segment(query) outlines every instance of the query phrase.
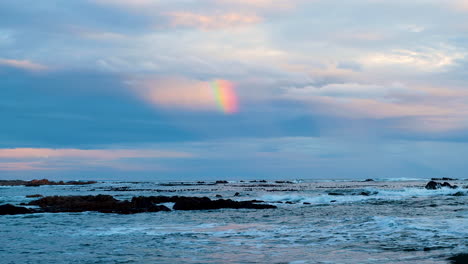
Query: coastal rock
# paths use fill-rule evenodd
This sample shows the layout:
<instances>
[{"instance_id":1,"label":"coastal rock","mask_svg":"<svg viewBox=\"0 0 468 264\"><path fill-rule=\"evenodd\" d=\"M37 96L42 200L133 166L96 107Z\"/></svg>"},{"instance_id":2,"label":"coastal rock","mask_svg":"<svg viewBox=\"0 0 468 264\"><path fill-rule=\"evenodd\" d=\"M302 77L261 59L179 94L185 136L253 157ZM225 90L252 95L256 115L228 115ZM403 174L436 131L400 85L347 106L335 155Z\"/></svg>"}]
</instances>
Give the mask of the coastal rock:
<instances>
[{"instance_id":1,"label":"coastal rock","mask_svg":"<svg viewBox=\"0 0 468 264\"><path fill-rule=\"evenodd\" d=\"M329 192L328 195L333 196L341 196L346 194L343 193L333 192Z\"/></svg>"},{"instance_id":2,"label":"coastal rock","mask_svg":"<svg viewBox=\"0 0 468 264\"><path fill-rule=\"evenodd\" d=\"M239 209L243 208L248 209L270 209L277 208L276 206L265 204L257 204L250 201L243 201L239 202L228 199L226 200L222 199L216 200L212 200L206 197L180 197L173 207L174 210L205 210L226 208Z\"/></svg>"},{"instance_id":3,"label":"coastal rock","mask_svg":"<svg viewBox=\"0 0 468 264\"><path fill-rule=\"evenodd\" d=\"M441 178L431 178L432 181L438 181L436 180L443 181L450 181L457 180L456 178L452 178L445 177Z\"/></svg>"},{"instance_id":4,"label":"coastal rock","mask_svg":"<svg viewBox=\"0 0 468 264\"><path fill-rule=\"evenodd\" d=\"M468 254L466 253L460 253L462 254L458 254L447 259L448 260L453 264L464 264L468 263Z\"/></svg>"},{"instance_id":5,"label":"coastal rock","mask_svg":"<svg viewBox=\"0 0 468 264\"><path fill-rule=\"evenodd\" d=\"M216 184L226 184L229 182L224 180L223 180L219 180L214 183Z\"/></svg>"},{"instance_id":6,"label":"coastal rock","mask_svg":"<svg viewBox=\"0 0 468 264\"><path fill-rule=\"evenodd\" d=\"M16 180L0 180L0 186L22 186L20 185L31 187L35 187L43 185L84 185L98 183L95 181L67 181L69 182L60 181L58 182L50 181L47 179L43 179L39 180L35 179L30 181Z\"/></svg>"},{"instance_id":7,"label":"coastal rock","mask_svg":"<svg viewBox=\"0 0 468 264\"><path fill-rule=\"evenodd\" d=\"M24 214L28 214L33 212L29 209L24 207L18 207L10 204L6 204L4 205L0 205L0 215L9 215Z\"/></svg>"},{"instance_id":8,"label":"coastal rock","mask_svg":"<svg viewBox=\"0 0 468 264\"><path fill-rule=\"evenodd\" d=\"M459 187L455 185L451 185L451 184L447 182L441 183L435 181L431 181L426 184L425 188L429 190L434 190L439 189L443 187L453 188L452 189L458 188Z\"/></svg>"},{"instance_id":9,"label":"coastal rock","mask_svg":"<svg viewBox=\"0 0 468 264\"><path fill-rule=\"evenodd\" d=\"M39 198L44 196L40 194L34 194L32 195L26 195L26 198Z\"/></svg>"},{"instance_id":10,"label":"coastal rock","mask_svg":"<svg viewBox=\"0 0 468 264\"><path fill-rule=\"evenodd\" d=\"M105 213L112 213L127 214L147 212L170 211L170 209L162 205L155 205L146 201L139 200L137 199L130 202L126 201L120 201L109 195L101 195L93 196L53 196L45 197L35 201L30 202L29 205L37 205L45 212L74 212L95 211Z\"/></svg>"}]
</instances>

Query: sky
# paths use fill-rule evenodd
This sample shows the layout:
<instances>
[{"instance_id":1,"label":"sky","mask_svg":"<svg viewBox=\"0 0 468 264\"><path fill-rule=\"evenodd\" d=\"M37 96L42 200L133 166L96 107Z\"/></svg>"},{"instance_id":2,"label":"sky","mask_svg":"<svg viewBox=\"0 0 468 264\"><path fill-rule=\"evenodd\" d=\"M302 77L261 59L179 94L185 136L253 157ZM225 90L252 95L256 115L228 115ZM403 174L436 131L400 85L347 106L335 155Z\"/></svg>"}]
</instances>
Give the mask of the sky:
<instances>
[{"instance_id":1,"label":"sky","mask_svg":"<svg viewBox=\"0 0 468 264\"><path fill-rule=\"evenodd\" d=\"M0 179L23 179L170 180L175 181L209 179L335 179L465 177L468 173L468 30L468 0L346 0L41 0L1 0L0 6Z\"/></svg>"}]
</instances>

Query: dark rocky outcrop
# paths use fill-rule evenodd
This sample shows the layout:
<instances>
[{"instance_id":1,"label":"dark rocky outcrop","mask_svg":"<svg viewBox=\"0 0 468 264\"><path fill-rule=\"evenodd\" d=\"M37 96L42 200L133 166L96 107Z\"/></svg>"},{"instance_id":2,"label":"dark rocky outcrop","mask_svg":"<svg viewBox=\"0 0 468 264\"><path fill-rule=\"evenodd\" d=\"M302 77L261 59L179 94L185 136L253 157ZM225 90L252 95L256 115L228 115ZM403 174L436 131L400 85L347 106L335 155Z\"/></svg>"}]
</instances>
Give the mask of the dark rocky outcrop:
<instances>
[{"instance_id":1,"label":"dark rocky outcrop","mask_svg":"<svg viewBox=\"0 0 468 264\"><path fill-rule=\"evenodd\" d=\"M26 195L26 198L39 198L44 196L40 194L34 194L32 195Z\"/></svg>"},{"instance_id":2,"label":"dark rocky outcrop","mask_svg":"<svg viewBox=\"0 0 468 264\"><path fill-rule=\"evenodd\" d=\"M0 205L0 215L9 215L24 214L28 214L33 212L29 209L24 207L18 207L10 204L6 204L4 205Z\"/></svg>"},{"instance_id":3,"label":"dark rocky outcrop","mask_svg":"<svg viewBox=\"0 0 468 264\"><path fill-rule=\"evenodd\" d=\"M129 201L120 201L109 195L97 195L95 196L90 195L86 196L49 196L27 203L27 205L39 206L39 209L28 209L24 207L18 207L11 205L4 205L0 207L0 214L21 214L43 212L57 213L62 212L77 212L94 211L104 213L130 214L148 212L170 211L170 209L160 203L175 203L173 209L176 210L202 210L228 208L239 209L243 208L252 209L265 209L276 208L276 206L265 204L258 204L264 202L255 200L247 201L237 201L220 199L218 200L212 200L206 197L163 196L134 197Z\"/></svg>"},{"instance_id":4,"label":"dark rocky outcrop","mask_svg":"<svg viewBox=\"0 0 468 264\"><path fill-rule=\"evenodd\" d=\"M447 259L448 260L453 264L464 264L468 263L468 254L466 253L462 253L453 256Z\"/></svg>"},{"instance_id":5,"label":"dark rocky outcrop","mask_svg":"<svg viewBox=\"0 0 468 264\"><path fill-rule=\"evenodd\" d=\"M95 181L66 181L68 182L61 181L57 182L53 181L49 181L48 179L43 179L39 180L35 179L30 181L14 180L0 180L0 186L20 186L22 185L31 187L35 187L43 185L84 185L98 183Z\"/></svg>"},{"instance_id":6,"label":"dark rocky outcrop","mask_svg":"<svg viewBox=\"0 0 468 264\"><path fill-rule=\"evenodd\" d=\"M170 211L170 209L162 205L156 205L150 202L142 201L136 197L130 201L120 201L109 195L101 195L93 196L53 196L45 197L35 201L30 202L28 205L36 205L40 207L43 212L74 212L95 211L105 213L110 213L129 214L147 212Z\"/></svg>"},{"instance_id":7,"label":"dark rocky outcrop","mask_svg":"<svg viewBox=\"0 0 468 264\"><path fill-rule=\"evenodd\" d=\"M216 184L226 184L229 182L224 180L223 180L219 180L214 183Z\"/></svg>"},{"instance_id":8,"label":"dark rocky outcrop","mask_svg":"<svg viewBox=\"0 0 468 264\"><path fill-rule=\"evenodd\" d=\"M228 199L226 200L222 199L216 200L212 200L206 197L180 197L174 205L173 208L175 210L205 210L226 208L237 209L270 209L277 208L276 206L265 204L257 204L251 201L243 201L239 202Z\"/></svg>"},{"instance_id":9,"label":"dark rocky outcrop","mask_svg":"<svg viewBox=\"0 0 468 264\"><path fill-rule=\"evenodd\" d=\"M459 187L455 185L451 185L451 184L447 182L441 183L435 181L431 181L426 184L425 188L429 190L434 190L439 189L443 187L446 187L454 189L458 188Z\"/></svg>"},{"instance_id":10,"label":"dark rocky outcrop","mask_svg":"<svg viewBox=\"0 0 468 264\"><path fill-rule=\"evenodd\" d=\"M432 181L439 181L437 180L442 181L453 181L458 179L454 178L442 177L444 178L431 178Z\"/></svg>"},{"instance_id":11,"label":"dark rocky outcrop","mask_svg":"<svg viewBox=\"0 0 468 264\"><path fill-rule=\"evenodd\" d=\"M342 196L346 194L343 193L333 192L329 192L328 195L333 196Z\"/></svg>"},{"instance_id":12,"label":"dark rocky outcrop","mask_svg":"<svg viewBox=\"0 0 468 264\"><path fill-rule=\"evenodd\" d=\"M373 182L375 180L371 179L368 179L364 180L364 182Z\"/></svg>"}]
</instances>

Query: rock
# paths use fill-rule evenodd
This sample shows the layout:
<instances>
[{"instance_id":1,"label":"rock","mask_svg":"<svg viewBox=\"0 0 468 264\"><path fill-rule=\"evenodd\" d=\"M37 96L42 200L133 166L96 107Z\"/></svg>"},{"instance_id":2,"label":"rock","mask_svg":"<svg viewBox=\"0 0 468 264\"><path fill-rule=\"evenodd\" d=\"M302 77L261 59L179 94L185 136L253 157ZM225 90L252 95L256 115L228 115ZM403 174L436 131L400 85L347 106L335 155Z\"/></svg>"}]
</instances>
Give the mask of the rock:
<instances>
[{"instance_id":1,"label":"rock","mask_svg":"<svg viewBox=\"0 0 468 264\"><path fill-rule=\"evenodd\" d=\"M105 213L112 213L127 214L147 212L170 211L170 209L161 205L155 205L145 200L134 197L131 202L125 201L120 201L109 195L101 195L93 196L53 196L45 197L35 201L30 202L29 205L39 205L44 212L74 212L95 211Z\"/></svg>"},{"instance_id":2,"label":"rock","mask_svg":"<svg viewBox=\"0 0 468 264\"><path fill-rule=\"evenodd\" d=\"M372 193L369 191L362 191L364 192L360 192L359 195L366 196L368 196Z\"/></svg>"},{"instance_id":3,"label":"rock","mask_svg":"<svg viewBox=\"0 0 468 264\"><path fill-rule=\"evenodd\" d=\"M337 200L332 200L329 202L333 203L338 201Z\"/></svg>"},{"instance_id":4,"label":"rock","mask_svg":"<svg viewBox=\"0 0 468 264\"><path fill-rule=\"evenodd\" d=\"M438 182L432 181L431 181L426 184L425 188L431 190L439 189L443 187L446 187L454 189L458 188L458 186L454 185L449 184L451 183L446 182L442 183L442 184Z\"/></svg>"},{"instance_id":5,"label":"rock","mask_svg":"<svg viewBox=\"0 0 468 264\"><path fill-rule=\"evenodd\" d=\"M304 205L310 205L312 203L307 202L303 202Z\"/></svg>"},{"instance_id":6,"label":"rock","mask_svg":"<svg viewBox=\"0 0 468 264\"><path fill-rule=\"evenodd\" d=\"M223 180L219 180L214 183L216 184L226 184L229 182L224 180Z\"/></svg>"},{"instance_id":7,"label":"rock","mask_svg":"<svg viewBox=\"0 0 468 264\"><path fill-rule=\"evenodd\" d=\"M443 187L448 187L454 189L458 188L458 186L454 185L449 184L451 183L445 182L440 185Z\"/></svg>"},{"instance_id":8,"label":"rock","mask_svg":"<svg viewBox=\"0 0 468 264\"><path fill-rule=\"evenodd\" d=\"M275 183L282 184L291 184L294 182L288 181L275 181Z\"/></svg>"},{"instance_id":9,"label":"rock","mask_svg":"<svg viewBox=\"0 0 468 264\"><path fill-rule=\"evenodd\" d=\"M218 198L222 198L222 195L217 194L215 197Z\"/></svg>"},{"instance_id":10,"label":"rock","mask_svg":"<svg viewBox=\"0 0 468 264\"><path fill-rule=\"evenodd\" d=\"M240 196L240 193L238 192L237 191L234 195L234 197L236 197Z\"/></svg>"},{"instance_id":11,"label":"rock","mask_svg":"<svg viewBox=\"0 0 468 264\"><path fill-rule=\"evenodd\" d=\"M216 200L212 200L206 197L180 197L173 207L174 210L205 210L226 208L239 209L243 208L248 209L269 209L276 208L276 206L265 204L261 204L253 203L249 201L245 201L239 202L228 199L226 200L222 199Z\"/></svg>"},{"instance_id":12,"label":"rock","mask_svg":"<svg viewBox=\"0 0 468 264\"><path fill-rule=\"evenodd\" d=\"M371 179L367 179L363 181L367 182L373 182L375 180Z\"/></svg>"},{"instance_id":13,"label":"rock","mask_svg":"<svg viewBox=\"0 0 468 264\"><path fill-rule=\"evenodd\" d=\"M451 195L452 196L465 196L465 193L461 192L457 192Z\"/></svg>"},{"instance_id":14,"label":"rock","mask_svg":"<svg viewBox=\"0 0 468 264\"><path fill-rule=\"evenodd\" d=\"M456 255L455 255L447 259L448 260L453 264L464 264L468 263L468 254L466 253L461 253Z\"/></svg>"},{"instance_id":15,"label":"rock","mask_svg":"<svg viewBox=\"0 0 468 264\"><path fill-rule=\"evenodd\" d=\"M28 181L16 180L4 180L0 181L0 186L20 186L22 185L31 187L35 187L43 185L80 185L91 184L98 183L95 181L70 181L66 182L60 181L58 182L50 181L47 179L43 179L39 180L35 179L35 180Z\"/></svg>"},{"instance_id":16,"label":"rock","mask_svg":"<svg viewBox=\"0 0 468 264\"><path fill-rule=\"evenodd\" d=\"M329 193L328 194L328 195L335 196L341 196L346 194L343 193L331 192Z\"/></svg>"},{"instance_id":17,"label":"rock","mask_svg":"<svg viewBox=\"0 0 468 264\"><path fill-rule=\"evenodd\" d=\"M290 201L286 201L285 204L294 204L294 203Z\"/></svg>"},{"instance_id":18,"label":"rock","mask_svg":"<svg viewBox=\"0 0 468 264\"><path fill-rule=\"evenodd\" d=\"M444 178L431 178L432 181L438 181L436 180L447 181L453 181L458 179L454 178L442 177Z\"/></svg>"},{"instance_id":19,"label":"rock","mask_svg":"<svg viewBox=\"0 0 468 264\"><path fill-rule=\"evenodd\" d=\"M26 198L39 198L44 196L39 194L35 194L33 195L26 195Z\"/></svg>"},{"instance_id":20,"label":"rock","mask_svg":"<svg viewBox=\"0 0 468 264\"><path fill-rule=\"evenodd\" d=\"M0 205L0 215L9 215L24 214L28 214L33 212L29 209L24 207L18 207L10 204L6 204L4 205Z\"/></svg>"}]
</instances>

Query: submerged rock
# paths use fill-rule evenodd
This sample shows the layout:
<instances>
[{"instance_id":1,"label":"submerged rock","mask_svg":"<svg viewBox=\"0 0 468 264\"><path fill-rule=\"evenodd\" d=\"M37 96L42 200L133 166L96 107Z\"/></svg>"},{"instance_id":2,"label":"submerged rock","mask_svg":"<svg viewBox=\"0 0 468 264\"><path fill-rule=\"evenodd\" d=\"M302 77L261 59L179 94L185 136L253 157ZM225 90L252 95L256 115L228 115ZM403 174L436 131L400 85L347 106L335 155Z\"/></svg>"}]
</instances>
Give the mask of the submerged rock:
<instances>
[{"instance_id":1,"label":"submerged rock","mask_svg":"<svg viewBox=\"0 0 468 264\"><path fill-rule=\"evenodd\" d=\"M237 209L270 209L277 208L276 206L265 204L258 204L251 201L243 201L239 202L228 199L226 200L222 199L216 200L212 200L206 197L180 197L174 205L173 208L175 210L205 210L226 208Z\"/></svg>"},{"instance_id":2,"label":"submerged rock","mask_svg":"<svg viewBox=\"0 0 468 264\"><path fill-rule=\"evenodd\" d=\"M0 205L0 215L9 215L24 214L28 214L33 212L29 209L24 207L18 207L10 204L6 204L4 205Z\"/></svg>"}]
</instances>

